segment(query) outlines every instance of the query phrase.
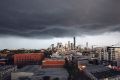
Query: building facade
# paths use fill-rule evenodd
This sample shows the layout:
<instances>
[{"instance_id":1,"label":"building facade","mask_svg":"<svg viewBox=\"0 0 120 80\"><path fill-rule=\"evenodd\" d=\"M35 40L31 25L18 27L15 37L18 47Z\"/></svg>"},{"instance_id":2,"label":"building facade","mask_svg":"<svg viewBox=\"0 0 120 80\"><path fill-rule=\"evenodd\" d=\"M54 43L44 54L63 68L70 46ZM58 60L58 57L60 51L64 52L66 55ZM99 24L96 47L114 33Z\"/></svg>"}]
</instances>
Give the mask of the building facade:
<instances>
[{"instance_id":1,"label":"building facade","mask_svg":"<svg viewBox=\"0 0 120 80\"><path fill-rule=\"evenodd\" d=\"M42 68L63 68L65 64L65 60L63 59L46 59L42 61Z\"/></svg>"},{"instance_id":2,"label":"building facade","mask_svg":"<svg viewBox=\"0 0 120 80\"><path fill-rule=\"evenodd\" d=\"M17 65L29 65L36 64L40 64L41 60L42 62L43 57L44 57L42 53L27 53L23 54L16 54L13 56L14 60L14 64Z\"/></svg>"}]
</instances>

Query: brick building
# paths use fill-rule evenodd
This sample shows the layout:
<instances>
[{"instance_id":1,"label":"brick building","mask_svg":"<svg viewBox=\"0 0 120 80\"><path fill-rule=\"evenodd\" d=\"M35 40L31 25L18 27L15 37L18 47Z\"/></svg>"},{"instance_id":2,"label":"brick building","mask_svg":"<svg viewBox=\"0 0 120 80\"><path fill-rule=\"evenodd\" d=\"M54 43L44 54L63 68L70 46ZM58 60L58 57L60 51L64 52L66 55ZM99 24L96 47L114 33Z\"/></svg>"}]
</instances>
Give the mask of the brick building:
<instances>
[{"instance_id":1,"label":"brick building","mask_svg":"<svg viewBox=\"0 0 120 80\"><path fill-rule=\"evenodd\" d=\"M40 64L40 63L42 60L44 56L43 53L26 53L24 54L16 54L13 56L14 60L14 64L17 65L29 65L36 64Z\"/></svg>"},{"instance_id":2,"label":"brick building","mask_svg":"<svg viewBox=\"0 0 120 80\"><path fill-rule=\"evenodd\" d=\"M42 68L63 68L65 64L65 60L63 59L47 59L46 57L46 59L42 61Z\"/></svg>"}]
</instances>

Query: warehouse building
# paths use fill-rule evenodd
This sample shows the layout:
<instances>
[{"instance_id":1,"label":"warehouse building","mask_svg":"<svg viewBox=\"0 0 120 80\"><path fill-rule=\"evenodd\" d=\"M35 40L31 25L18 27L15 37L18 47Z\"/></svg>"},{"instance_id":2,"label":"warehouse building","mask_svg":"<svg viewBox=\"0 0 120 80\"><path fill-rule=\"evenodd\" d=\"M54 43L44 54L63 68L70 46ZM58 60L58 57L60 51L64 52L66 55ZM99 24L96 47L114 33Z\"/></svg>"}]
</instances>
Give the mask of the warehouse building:
<instances>
[{"instance_id":1,"label":"warehouse building","mask_svg":"<svg viewBox=\"0 0 120 80\"><path fill-rule=\"evenodd\" d=\"M44 56L43 53L27 53L23 54L16 54L13 56L14 60L14 64L19 66L20 65L29 65L36 64L40 64L40 63L42 60Z\"/></svg>"},{"instance_id":2,"label":"warehouse building","mask_svg":"<svg viewBox=\"0 0 120 80\"><path fill-rule=\"evenodd\" d=\"M42 68L63 68L65 64L65 60L63 59L53 58L49 59L47 58L43 60L42 63Z\"/></svg>"},{"instance_id":3,"label":"warehouse building","mask_svg":"<svg viewBox=\"0 0 120 80\"><path fill-rule=\"evenodd\" d=\"M69 75L67 71L63 68L41 68L41 66L37 65L29 65L31 66L27 66L17 71L12 73L11 76L12 74L11 80L53 80L57 79L58 80L67 80Z\"/></svg>"}]
</instances>

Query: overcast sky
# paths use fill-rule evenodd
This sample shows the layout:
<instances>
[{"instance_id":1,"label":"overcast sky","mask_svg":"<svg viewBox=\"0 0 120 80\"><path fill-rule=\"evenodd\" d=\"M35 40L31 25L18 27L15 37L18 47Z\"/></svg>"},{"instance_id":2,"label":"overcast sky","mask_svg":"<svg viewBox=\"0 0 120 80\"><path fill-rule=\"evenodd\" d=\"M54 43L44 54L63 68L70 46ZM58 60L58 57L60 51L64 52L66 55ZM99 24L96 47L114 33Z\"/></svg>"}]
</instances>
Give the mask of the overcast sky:
<instances>
[{"instance_id":1,"label":"overcast sky","mask_svg":"<svg viewBox=\"0 0 120 80\"><path fill-rule=\"evenodd\" d=\"M65 43L68 41L72 41L72 36L77 36L77 44L85 45L85 42L89 42L90 45L109 45L114 44L120 42L120 36L119 38L120 32L120 0L0 0L0 47L1 49L6 48L47 48L50 44L58 42L62 42Z\"/></svg>"}]
</instances>

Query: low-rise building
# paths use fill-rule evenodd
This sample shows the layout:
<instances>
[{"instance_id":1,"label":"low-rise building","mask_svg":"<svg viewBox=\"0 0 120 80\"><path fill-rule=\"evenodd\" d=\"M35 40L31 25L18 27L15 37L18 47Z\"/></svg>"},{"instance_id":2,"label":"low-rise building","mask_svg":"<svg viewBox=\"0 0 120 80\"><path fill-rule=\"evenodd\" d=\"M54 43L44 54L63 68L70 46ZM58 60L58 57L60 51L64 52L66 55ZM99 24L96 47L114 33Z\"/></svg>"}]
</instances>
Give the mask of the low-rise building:
<instances>
[{"instance_id":1,"label":"low-rise building","mask_svg":"<svg viewBox=\"0 0 120 80\"><path fill-rule=\"evenodd\" d=\"M27 80L25 79L30 80L56 80L54 79L61 80L67 80L69 75L67 71L63 68L41 68L41 66L37 65L31 65L29 66L23 67L23 68L17 71L12 73L11 76L12 74L11 80Z\"/></svg>"},{"instance_id":2,"label":"low-rise building","mask_svg":"<svg viewBox=\"0 0 120 80\"><path fill-rule=\"evenodd\" d=\"M46 59L42 61L42 68L63 68L65 64L65 60L63 59L59 59L55 58L47 59L46 57Z\"/></svg>"},{"instance_id":3,"label":"low-rise building","mask_svg":"<svg viewBox=\"0 0 120 80\"><path fill-rule=\"evenodd\" d=\"M91 58L91 61L89 58L82 56L80 57L82 58L78 57L77 58L78 66L79 70L84 72L86 75L87 76L92 80L119 80L120 78L120 72L118 71L116 71L106 66L99 64L97 60L96 62L96 58Z\"/></svg>"},{"instance_id":4,"label":"low-rise building","mask_svg":"<svg viewBox=\"0 0 120 80\"><path fill-rule=\"evenodd\" d=\"M3 59L5 58L1 59L0 60L0 65L6 65L7 59Z\"/></svg>"},{"instance_id":5,"label":"low-rise building","mask_svg":"<svg viewBox=\"0 0 120 80\"><path fill-rule=\"evenodd\" d=\"M22 54L16 54L13 56L14 60L14 64L19 66L20 65L27 65L38 64L42 61L43 57L43 53L26 53Z\"/></svg>"},{"instance_id":6,"label":"low-rise building","mask_svg":"<svg viewBox=\"0 0 120 80\"><path fill-rule=\"evenodd\" d=\"M102 65L90 65L92 66L87 66L85 70L84 71L88 77L89 76L92 80L119 80L120 78L120 72L116 71L113 70L109 68Z\"/></svg>"},{"instance_id":7,"label":"low-rise building","mask_svg":"<svg viewBox=\"0 0 120 80\"><path fill-rule=\"evenodd\" d=\"M4 66L0 66L0 80L10 80L11 78L11 72L13 72L17 70L17 66L10 65L6 65Z\"/></svg>"}]
</instances>

